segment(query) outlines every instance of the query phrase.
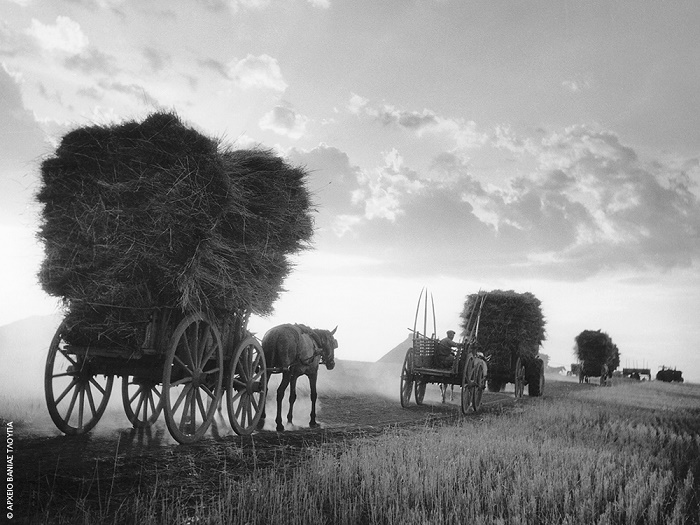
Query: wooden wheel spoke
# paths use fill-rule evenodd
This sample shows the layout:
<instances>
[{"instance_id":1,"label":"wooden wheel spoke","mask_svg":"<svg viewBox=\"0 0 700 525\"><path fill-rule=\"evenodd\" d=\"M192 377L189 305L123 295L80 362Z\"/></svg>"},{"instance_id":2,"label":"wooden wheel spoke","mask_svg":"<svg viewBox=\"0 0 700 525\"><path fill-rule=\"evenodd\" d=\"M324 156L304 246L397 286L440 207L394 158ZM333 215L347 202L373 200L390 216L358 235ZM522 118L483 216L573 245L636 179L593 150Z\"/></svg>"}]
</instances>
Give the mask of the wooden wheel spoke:
<instances>
[{"instance_id":1,"label":"wooden wheel spoke","mask_svg":"<svg viewBox=\"0 0 700 525\"><path fill-rule=\"evenodd\" d=\"M183 400L189 393L193 385L189 384L183 388L183 389L178 396L175 403L172 407L172 412L175 413L179 407Z\"/></svg>"},{"instance_id":2,"label":"wooden wheel spoke","mask_svg":"<svg viewBox=\"0 0 700 525\"><path fill-rule=\"evenodd\" d=\"M86 394L87 392L87 396L91 412L91 417L95 417L96 413L97 415L97 410L89 383L87 383L85 389Z\"/></svg>"},{"instance_id":3,"label":"wooden wheel spoke","mask_svg":"<svg viewBox=\"0 0 700 525\"><path fill-rule=\"evenodd\" d=\"M213 401L217 398L216 397L214 393L209 387L208 385L202 384L201 386L200 384L200 389L204 390L211 400Z\"/></svg>"},{"instance_id":4,"label":"wooden wheel spoke","mask_svg":"<svg viewBox=\"0 0 700 525\"><path fill-rule=\"evenodd\" d=\"M133 403L137 396L139 396L142 392L143 387L140 384L137 390L131 398L129 398L129 404ZM135 384L137 383L133 383L131 384Z\"/></svg>"},{"instance_id":5,"label":"wooden wheel spoke","mask_svg":"<svg viewBox=\"0 0 700 525\"><path fill-rule=\"evenodd\" d=\"M72 381L55 401L55 405L58 405L72 388L76 385L78 381L74 376L72 380Z\"/></svg>"},{"instance_id":6,"label":"wooden wheel spoke","mask_svg":"<svg viewBox=\"0 0 700 525\"><path fill-rule=\"evenodd\" d=\"M65 415L64 420L67 424L68 423L71 417L79 392L79 384L74 390L70 403Z\"/></svg>"},{"instance_id":7,"label":"wooden wheel spoke","mask_svg":"<svg viewBox=\"0 0 700 525\"><path fill-rule=\"evenodd\" d=\"M61 377L74 377L77 375L73 372L65 372L61 373L55 374L51 376L52 378L53 379Z\"/></svg>"},{"instance_id":8,"label":"wooden wheel spoke","mask_svg":"<svg viewBox=\"0 0 700 525\"><path fill-rule=\"evenodd\" d=\"M77 360L75 360L64 350L60 348L58 348L58 352L68 361L74 366L77 368L78 366Z\"/></svg>"},{"instance_id":9,"label":"wooden wheel spoke","mask_svg":"<svg viewBox=\"0 0 700 525\"><path fill-rule=\"evenodd\" d=\"M144 403L146 400L147 393L145 392L141 389L139 389L139 393L141 394L139 397L137 404L134 410L134 414L138 415L143 407L144 407Z\"/></svg>"},{"instance_id":10,"label":"wooden wheel spoke","mask_svg":"<svg viewBox=\"0 0 700 525\"><path fill-rule=\"evenodd\" d=\"M200 412L203 421L207 421L207 411L204 406L200 393L198 388L194 393Z\"/></svg>"},{"instance_id":11,"label":"wooden wheel spoke","mask_svg":"<svg viewBox=\"0 0 700 525\"><path fill-rule=\"evenodd\" d=\"M235 395L232 395L231 397L231 401L232 403L238 401L243 394L243 392L246 390L238 390L240 391L236 391Z\"/></svg>"},{"instance_id":12,"label":"wooden wheel spoke","mask_svg":"<svg viewBox=\"0 0 700 525\"><path fill-rule=\"evenodd\" d=\"M79 408L78 417L78 428L83 428L84 412L85 390L87 386L86 384L85 387L79 389L79 401L78 410Z\"/></svg>"},{"instance_id":13,"label":"wooden wheel spoke","mask_svg":"<svg viewBox=\"0 0 700 525\"><path fill-rule=\"evenodd\" d=\"M183 361L176 354L173 359L181 366L191 375L192 375L192 368Z\"/></svg>"},{"instance_id":14,"label":"wooden wheel spoke","mask_svg":"<svg viewBox=\"0 0 700 525\"><path fill-rule=\"evenodd\" d=\"M214 352L216 348L216 344L213 338L211 329L209 325L205 325L205 337L203 337L199 343L198 350L198 355L201 356L200 366L202 366L210 359Z\"/></svg>"},{"instance_id":15,"label":"wooden wheel spoke","mask_svg":"<svg viewBox=\"0 0 700 525\"><path fill-rule=\"evenodd\" d=\"M156 410L157 410L155 402L153 393L155 389L149 391L148 399L152 414L156 414Z\"/></svg>"},{"instance_id":16,"label":"wooden wheel spoke","mask_svg":"<svg viewBox=\"0 0 700 525\"><path fill-rule=\"evenodd\" d=\"M100 392L104 397L106 394L106 390L96 381L94 377L91 377L90 379L90 383L92 383Z\"/></svg>"},{"instance_id":17,"label":"wooden wheel spoke","mask_svg":"<svg viewBox=\"0 0 700 525\"><path fill-rule=\"evenodd\" d=\"M192 352L188 333L186 331L181 339L184 344L182 346L186 354L187 359L189 363L189 368L195 370L196 366Z\"/></svg>"},{"instance_id":18,"label":"wooden wheel spoke","mask_svg":"<svg viewBox=\"0 0 700 525\"><path fill-rule=\"evenodd\" d=\"M192 377L184 377L180 379L171 383L170 387L175 387L186 384L191 383L192 379Z\"/></svg>"}]
</instances>

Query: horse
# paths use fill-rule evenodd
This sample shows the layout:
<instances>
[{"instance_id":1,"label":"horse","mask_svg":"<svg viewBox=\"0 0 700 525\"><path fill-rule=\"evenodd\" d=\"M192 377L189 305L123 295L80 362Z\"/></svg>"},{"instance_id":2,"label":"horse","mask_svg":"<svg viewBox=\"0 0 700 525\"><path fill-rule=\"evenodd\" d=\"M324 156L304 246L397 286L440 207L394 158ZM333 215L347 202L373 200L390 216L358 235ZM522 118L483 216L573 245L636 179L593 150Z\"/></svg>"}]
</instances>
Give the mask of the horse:
<instances>
[{"instance_id":1,"label":"horse","mask_svg":"<svg viewBox=\"0 0 700 525\"><path fill-rule=\"evenodd\" d=\"M262 347L268 369L268 381L272 373L282 373L282 379L277 391L276 431L285 431L281 416L282 404L287 386L290 386L289 409L287 416L287 422L292 424L293 414L293 406L296 399L296 380L302 375L308 376L310 387L311 409L309 428L315 428L319 426L316 420L316 408L317 392L316 387L319 364L324 364L329 371L335 367L334 350L339 346L334 336L338 326L332 330L313 329L301 324L284 324L272 328L265 334L262 340ZM263 428L266 416L264 406L258 428Z\"/></svg>"}]
</instances>

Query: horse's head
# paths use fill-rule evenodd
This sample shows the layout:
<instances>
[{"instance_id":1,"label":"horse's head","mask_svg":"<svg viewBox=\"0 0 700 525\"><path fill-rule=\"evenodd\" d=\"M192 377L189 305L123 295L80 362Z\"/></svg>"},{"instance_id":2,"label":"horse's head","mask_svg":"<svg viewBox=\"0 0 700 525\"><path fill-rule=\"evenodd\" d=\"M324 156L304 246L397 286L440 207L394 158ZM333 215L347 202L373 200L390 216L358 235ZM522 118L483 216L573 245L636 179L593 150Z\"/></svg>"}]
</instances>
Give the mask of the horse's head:
<instances>
[{"instance_id":1,"label":"horse's head","mask_svg":"<svg viewBox=\"0 0 700 525\"><path fill-rule=\"evenodd\" d=\"M337 340L335 339L334 335L337 329L337 325L332 331L324 330L316 330L317 334L320 338L322 355L320 363L325 364L328 370L332 370L335 366L334 351L338 346Z\"/></svg>"}]
</instances>

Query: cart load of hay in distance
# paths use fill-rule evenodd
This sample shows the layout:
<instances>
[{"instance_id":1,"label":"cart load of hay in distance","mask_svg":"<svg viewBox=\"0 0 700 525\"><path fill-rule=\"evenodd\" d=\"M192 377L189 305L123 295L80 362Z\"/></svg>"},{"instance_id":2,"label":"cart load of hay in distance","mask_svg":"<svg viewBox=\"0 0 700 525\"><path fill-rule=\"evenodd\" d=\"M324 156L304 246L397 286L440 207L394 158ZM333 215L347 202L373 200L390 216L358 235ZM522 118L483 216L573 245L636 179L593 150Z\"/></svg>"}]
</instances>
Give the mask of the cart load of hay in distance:
<instances>
[{"instance_id":1,"label":"cart load of hay in distance","mask_svg":"<svg viewBox=\"0 0 700 525\"><path fill-rule=\"evenodd\" d=\"M539 356L539 349L545 338L545 320L542 313L540 301L531 293L518 293L511 291L495 290L468 295L461 315L463 332L468 331L470 315L476 304L481 304L481 316L478 339L475 350L483 354L488 363L487 388L492 392L500 392L508 382L515 384L515 397L522 397L526 385L530 396L540 396L544 393L544 362Z\"/></svg>"},{"instance_id":2,"label":"cart load of hay in distance","mask_svg":"<svg viewBox=\"0 0 700 525\"><path fill-rule=\"evenodd\" d=\"M487 362L473 350L478 337L478 331L481 308L481 304L475 305L470 314L468 328L461 342L454 347L456 351L449 365L441 361L439 349L442 343L437 336L434 302L431 294L424 288L419 296L414 323L412 345L407 351L402 368L400 382L400 401L402 407L408 408L412 392L417 405L423 404L427 384L440 384L444 403L447 385L461 386L461 411L465 415L472 409L477 412L481 404L487 370ZM426 335L432 327L432 336ZM422 333L419 326L422 319ZM452 348L446 348L448 355Z\"/></svg>"},{"instance_id":3,"label":"cart load of hay in distance","mask_svg":"<svg viewBox=\"0 0 700 525\"><path fill-rule=\"evenodd\" d=\"M236 150L187 126L173 113L157 112L138 122L80 128L65 134L54 154L41 163L41 186L36 198L42 206L42 222L39 234L46 252L39 278L45 292L62 299L66 315L51 344L45 374L46 401L54 423L66 434L79 434L93 429L107 406L114 376L122 376L122 396L126 413L135 427L150 426L163 410L169 431L179 443L195 442L207 431L219 401L225 399L233 429L240 433L250 433L255 426L266 394L266 368L259 342L246 329L249 314L269 315L291 268L288 256L307 248L313 232L312 209L304 169L291 166L265 148Z\"/></svg>"},{"instance_id":4,"label":"cart load of hay in distance","mask_svg":"<svg viewBox=\"0 0 700 525\"><path fill-rule=\"evenodd\" d=\"M580 383L589 382L589 377L599 377L601 386L607 384L607 380L612 377L613 372L619 367L620 361L619 350L607 333L603 332L600 330L585 330L575 337L575 353L580 365L578 377Z\"/></svg>"},{"instance_id":5,"label":"cart load of hay in distance","mask_svg":"<svg viewBox=\"0 0 700 525\"><path fill-rule=\"evenodd\" d=\"M684 382L682 375L682 371L671 368L664 366L663 365L656 375L656 380L667 382Z\"/></svg>"}]
</instances>

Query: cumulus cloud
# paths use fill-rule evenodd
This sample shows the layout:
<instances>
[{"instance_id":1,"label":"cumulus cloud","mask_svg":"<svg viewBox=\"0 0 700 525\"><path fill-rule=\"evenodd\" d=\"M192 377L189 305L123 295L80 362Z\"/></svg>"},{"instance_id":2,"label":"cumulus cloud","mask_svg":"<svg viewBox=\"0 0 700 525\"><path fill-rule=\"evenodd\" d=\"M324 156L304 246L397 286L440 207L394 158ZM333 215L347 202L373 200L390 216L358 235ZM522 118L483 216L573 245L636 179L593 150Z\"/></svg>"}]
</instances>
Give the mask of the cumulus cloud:
<instances>
[{"instance_id":1,"label":"cumulus cloud","mask_svg":"<svg viewBox=\"0 0 700 525\"><path fill-rule=\"evenodd\" d=\"M246 57L229 65L229 75L242 89L257 88L262 88L269 89L280 92L284 92L287 87L277 60L266 54L255 56L250 54Z\"/></svg>"},{"instance_id":2,"label":"cumulus cloud","mask_svg":"<svg viewBox=\"0 0 700 525\"><path fill-rule=\"evenodd\" d=\"M348 104L348 111L354 114L363 114L369 116L387 126L395 126L413 133L420 137L427 133L444 135L454 142L456 147L463 148L475 147L485 144L488 139L488 135L478 130L475 122L459 118L449 118L441 116L428 109L420 111L410 111L397 108L391 105L386 104L379 106L372 105L369 100L363 98L353 93Z\"/></svg>"},{"instance_id":3,"label":"cumulus cloud","mask_svg":"<svg viewBox=\"0 0 700 525\"><path fill-rule=\"evenodd\" d=\"M259 123L260 128L264 130L270 130L280 135L283 135L293 139L297 139L304 135L308 118L285 106L275 106L271 111L264 115Z\"/></svg>"},{"instance_id":4,"label":"cumulus cloud","mask_svg":"<svg viewBox=\"0 0 700 525\"><path fill-rule=\"evenodd\" d=\"M83 32L79 24L68 17L62 16L57 16L55 25L46 25L36 19L32 19L30 28L26 32L36 40L42 48L48 51L54 51L63 52L69 54L78 54L88 47L89 42L87 37Z\"/></svg>"},{"instance_id":5,"label":"cumulus cloud","mask_svg":"<svg viewBox=\"0 0 700 525\"><path fill-rule=\"evenodd\" d=\"M467 159L453 151L437 155L428 169L420 173L409 166L395 148L385 153L381 164L373 169L355 169L343 189L346 196L340 207L333 205L323 212L333 214L336 235L353 238L353 250L359 247L369 255L386 260L391 267L402 262L394 259L411 252L411 264L400 266L403 272L440 268L440 272L457 274L470 267L483 272L514 272L567 279L581 279L602 271L626 268L661 269L687 267L700 262L700 163L697 158L675 163L644 159L612 132L579 126L556 131L538 140L520 137L510 129L491 134L492 146L536 158L537 166L500 184L473 176ZM442 254L436 266L434 252Z\"/></svg>"}]
</instances>

